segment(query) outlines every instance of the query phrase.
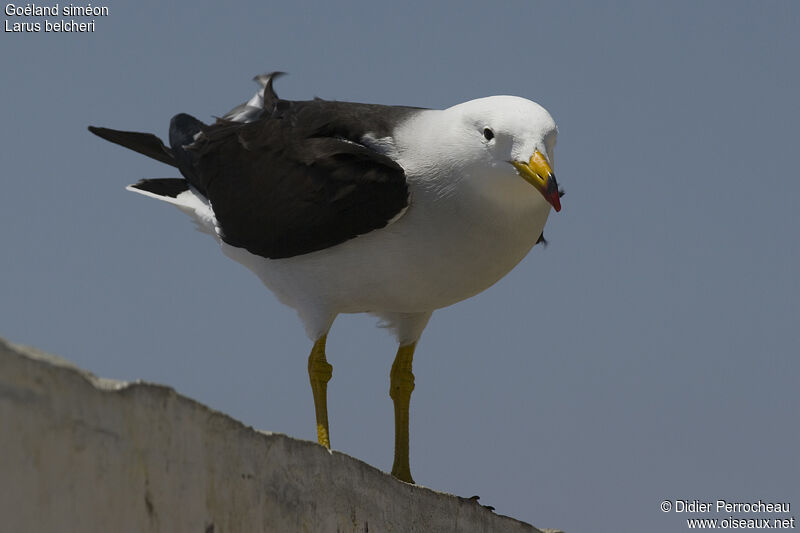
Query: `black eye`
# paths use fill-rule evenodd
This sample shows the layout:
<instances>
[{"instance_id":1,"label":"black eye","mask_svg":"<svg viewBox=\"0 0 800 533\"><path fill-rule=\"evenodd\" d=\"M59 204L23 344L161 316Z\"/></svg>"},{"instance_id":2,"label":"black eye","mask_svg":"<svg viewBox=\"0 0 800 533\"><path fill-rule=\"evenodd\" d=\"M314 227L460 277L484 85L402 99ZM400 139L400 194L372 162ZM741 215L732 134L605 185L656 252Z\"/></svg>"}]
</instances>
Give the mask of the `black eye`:
<instances>
[{"instance_id":1,"label":"black eye","mask_svg":"<svg viewBox=\"0 0 800 533\"><path fill-rule=\"evenodd\" d=\"M483 132L484 138L488 141L492 140L494 137L494 132L489 128L484 128Z\"/></svg>"}]
</instances>

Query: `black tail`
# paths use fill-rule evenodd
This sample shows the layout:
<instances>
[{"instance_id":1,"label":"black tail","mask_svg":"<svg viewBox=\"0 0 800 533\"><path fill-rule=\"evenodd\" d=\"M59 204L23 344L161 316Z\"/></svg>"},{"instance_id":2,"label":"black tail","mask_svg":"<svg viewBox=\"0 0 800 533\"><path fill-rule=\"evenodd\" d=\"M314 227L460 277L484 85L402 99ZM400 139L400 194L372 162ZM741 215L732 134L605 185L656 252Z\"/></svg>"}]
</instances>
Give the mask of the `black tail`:
<instances>
[{"instance_id":1,"label":"black tail","mask_svg":"<svg viewBox=\"0 0 800 533\"><path fill-rule=\"evenodd\" d=\"M130 132L89 126L89 131L102 138L177 168L186 179L202 193L205 194L194 168L194 154L186 148L193 143L197 134L203 131L207 127L202 122L187 114L178 114L173 117L170 123L169 137L170 147L165 146L163 142L156 136L148 133ZM153 192L138 186L138 183L136 187Z\"/></svg>"},{"instance_id":2,"label":"black tail","mask_svg":"<svg viewBox=\"0 0 800 533\"><path fill-rule=\"evenodd\" d=\"M120 145L164 163L177 168L178 165L171 149L166 147L158 137L152 134L135 132L122 131L99 127L89 126L89 131L98 136L113 143Z\"/></svg>"}]
</instances>

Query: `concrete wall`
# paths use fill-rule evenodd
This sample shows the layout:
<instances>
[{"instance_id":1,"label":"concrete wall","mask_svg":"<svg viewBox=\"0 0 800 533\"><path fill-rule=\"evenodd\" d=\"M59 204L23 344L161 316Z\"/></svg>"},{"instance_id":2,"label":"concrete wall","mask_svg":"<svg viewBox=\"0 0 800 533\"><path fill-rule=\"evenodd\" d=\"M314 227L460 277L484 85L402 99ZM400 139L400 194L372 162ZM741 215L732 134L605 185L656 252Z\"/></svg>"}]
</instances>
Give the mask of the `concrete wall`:
<instances>
[{"instance_id":1,"label":"concrete wall","mask_svg":"<svg viewBox=\"0 0 800 533\"><path fill-rule=\"evenodd\" d=\"M538 532L532 526L491 512L477 503L403 483L351 457L336 452L330 453L315 443L293 439L284 435L259 432L160 385L119 382L97 378L60 358L0 341L0 530L11 532L141 532L145 531L209 533L248 532L400 532L411 531L438 532Z\"/></svg>"}]
</instances>

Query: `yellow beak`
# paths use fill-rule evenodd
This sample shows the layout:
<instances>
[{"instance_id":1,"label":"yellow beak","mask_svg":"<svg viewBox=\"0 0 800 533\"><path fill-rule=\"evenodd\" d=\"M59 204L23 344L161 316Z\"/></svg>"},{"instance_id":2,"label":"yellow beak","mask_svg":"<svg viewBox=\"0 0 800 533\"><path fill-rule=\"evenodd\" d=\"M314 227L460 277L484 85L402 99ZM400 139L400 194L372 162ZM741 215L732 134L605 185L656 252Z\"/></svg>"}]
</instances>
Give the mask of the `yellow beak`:
<instances>
[{"instance_id":1,"label":"yellow beak","mask_svg":"<svg viewBox=\"0 0 800 533\"><path fill-rule=\"evenodd\" d=\"M553 172L545 157L536 149L529 162L511 161L511 163L517 170L521 177L534 186L553 207L557 213L561 210L559 189Z\"/></svg>"}]
</instances>

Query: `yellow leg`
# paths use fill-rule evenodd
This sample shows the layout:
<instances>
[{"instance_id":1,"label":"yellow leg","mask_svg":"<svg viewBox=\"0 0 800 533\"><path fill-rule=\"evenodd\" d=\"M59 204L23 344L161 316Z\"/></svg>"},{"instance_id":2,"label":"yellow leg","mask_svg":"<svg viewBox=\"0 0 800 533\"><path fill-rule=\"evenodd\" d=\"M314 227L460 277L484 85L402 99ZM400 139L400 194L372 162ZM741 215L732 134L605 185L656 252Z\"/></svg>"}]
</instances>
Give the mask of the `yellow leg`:
<instances>
[{"instance_id":1,"label":"yellow leg","mask_svg":"<svg viewBox=\"0 0 800 533\"><path fill-rule=\"evenodd\" d=\"M318 442L325 447L330 448L330 444L329 429L327 411L327 382L331 379L332 373L332 366L327 362L325 353L326 335L324 335L316 341L308 358L308 371L314 399L317 426Z\"/></svg>"},{"instance_id":2,"label":"yellow leg","mask_svg":"<svg viewBox=\"0 0 800 533\"><path fill-rule=\"evenodd\" d=\"M411 393L414 388L414 376L412 372L412 362L416 343L400 346L390 372L390 396L393 400L395 413L395 444L394 461L392 471L393 476L407 483L415 483L411 476L409 461L409 408Z\"/></svg>"}]
</instances>

